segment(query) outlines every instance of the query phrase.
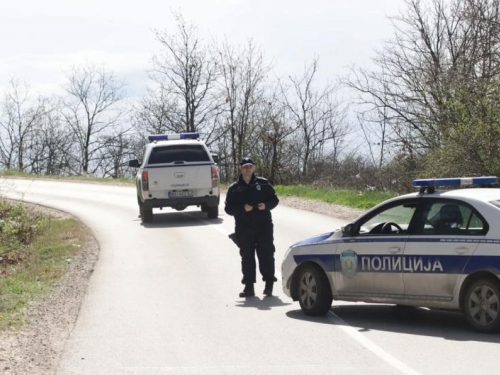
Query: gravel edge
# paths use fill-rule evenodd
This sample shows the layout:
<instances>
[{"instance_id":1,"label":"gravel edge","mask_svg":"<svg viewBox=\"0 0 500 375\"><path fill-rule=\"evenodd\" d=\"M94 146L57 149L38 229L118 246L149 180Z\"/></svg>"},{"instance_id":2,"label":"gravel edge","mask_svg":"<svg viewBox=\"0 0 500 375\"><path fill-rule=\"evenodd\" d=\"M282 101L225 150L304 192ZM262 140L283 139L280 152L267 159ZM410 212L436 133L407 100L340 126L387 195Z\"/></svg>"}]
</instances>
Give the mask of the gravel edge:
<instances>
[{"instance_id":1,"label":"gravel edge","mask_svg":"<svg viewBox=\"0 0 500 375\"><path fill-rule=\"evenodd\" d=\"M27 323L19 330L4 331L0 333L0 374L5 375L51 375L55 373L67 339L72 331L78 317L81 305L86 292L89 281L99 254L99 246L91 231L87 228L86 240L79 255L72 260L67 272L59 281L54 288L45 299L33 302L25 309ZM343 206L289 196L279 196L280 204L286 206L338 218L350 222L364 211ZM29 208L56 218L71 218L78 219L67 213L44 206L24 202Z\"/></svg>"},{"instance_id":2,"label":"gravel edge","mask_svg":"<svg viewBox=\"0 0 500 375\"><path fill-rule=\"evenodd\" d=\"M279 196L280 204L302 210L310 211L316 213L321 214L350 222L362 214L364 211L346 206L338 205L307 199L299 198L291 196Z\"/></svg>"}]
</instances>

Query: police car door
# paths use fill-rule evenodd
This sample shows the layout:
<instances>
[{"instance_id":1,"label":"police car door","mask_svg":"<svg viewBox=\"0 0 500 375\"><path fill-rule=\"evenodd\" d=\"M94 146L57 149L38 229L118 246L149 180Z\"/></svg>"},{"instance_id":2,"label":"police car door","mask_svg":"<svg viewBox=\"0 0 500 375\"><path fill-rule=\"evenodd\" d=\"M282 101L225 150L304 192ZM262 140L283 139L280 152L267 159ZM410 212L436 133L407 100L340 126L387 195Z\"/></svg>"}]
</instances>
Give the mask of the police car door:
<instances>
[{"instance_id":1,"label":"police car door","mask_svg":"<svg viewBox=\"0 0 500 375\"><path fill-rule=\"evenodd\" d=\"M470 204L457 200L433 198L424 198L425 204L423 208L421 224L415 226L415 234L410 236L404 251L403 267L403 278L405 286L405 299L448 302L453 299L458 280L461 276L468 261L478 245L478 241L484 237L483 230L486 223L480 214Z\"/></svg>"},{"instance_id":2,"label":"police car door","mask_svg":"<svg viewBox=\"0 0 500 375\"><path fill-rule=\"evenodd\" d=\"M340 298L364 300L395 298L404 298L404 287L402 277L402 255L417 206L417 199L403 199L388 203L376 210L369 213L352 224L352 233L344 236L338 245L337 252L339 256L339 267L336 273L336 286Z\"/></svg>"}]
</instances>

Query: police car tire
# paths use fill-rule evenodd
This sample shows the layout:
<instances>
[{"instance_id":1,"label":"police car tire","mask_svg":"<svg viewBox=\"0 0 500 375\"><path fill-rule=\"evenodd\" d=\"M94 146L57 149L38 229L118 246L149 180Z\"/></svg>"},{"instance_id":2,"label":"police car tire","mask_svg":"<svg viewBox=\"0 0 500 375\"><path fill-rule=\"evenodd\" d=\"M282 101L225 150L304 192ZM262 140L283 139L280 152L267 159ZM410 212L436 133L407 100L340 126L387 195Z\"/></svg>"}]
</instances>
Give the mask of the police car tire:
<instances>
[{"instance_id":1,"label":"police car tire","mask_svg":"<svg viewBox=\"0 0 500 375\"><path fill-rule=\"evenodd\" d=\"M153 221L153 212L152 208L148 208L143 206L144 205L140 205L140 211L141 219L142 223L148 223Z\"/></svg>"},{"instance_id":2,"label":"police car tire","mask_svg":"<svg viewBox=\"0 0 500 375\"><path fill-rule=\"evenodd\" d=\"M318 316L325 315L330 310L333 300L329 281L322 269L314 265L305 265L300 271L297 286L297 294L302 311L307 315L312 316ZM304 296L304 286L312 286L311 291L314 296Z\"/></svg>"},{"instance_id":3,"label":"police car tire","mask_svg":"<svg viewBox=\"0 0 500 375\"><path fill-rule=\"evenodd\" d=\"M211 219L215 219L218 218L218 214L219 214L218 210L218 206L208 206L207 209L207 217Z\"/></svg>"},{"instance_id":4,"label":"police car tire","mask_svg":"<svg viewBox=\"0 0 500 375\"><path fill-rule=\"evenodd\" d=\"M488 279L479 279L468 286L467 291L466 289L463 305L464 314L469 324L478 331L485 333L495 333L500 331L500 313L499 309L500 303L500 287L498 282ZM491 321L484 324L477 322L478 317L478 313L474 314L474 309L478 307L477 304L471 297L475 292L477 297L478 288L482 288L482 287L486 288L487 292L496 294L496 303L491 306L497 313L496 318ZM490 314L485 314L488 318Z\"/></svg>"}]
</instances>

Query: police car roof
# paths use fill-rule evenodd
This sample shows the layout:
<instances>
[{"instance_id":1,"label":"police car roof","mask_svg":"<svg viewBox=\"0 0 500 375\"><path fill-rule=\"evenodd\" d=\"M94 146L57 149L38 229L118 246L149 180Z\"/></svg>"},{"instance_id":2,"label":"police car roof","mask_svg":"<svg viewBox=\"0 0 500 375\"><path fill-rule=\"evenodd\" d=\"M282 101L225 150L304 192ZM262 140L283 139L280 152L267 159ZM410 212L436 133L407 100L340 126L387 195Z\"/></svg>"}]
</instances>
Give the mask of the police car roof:
<instances>
[{"instance_id":1,"label":"police car roof","mask_svg":"<svg viewBox=\"0 0 500 375\"><path fill-rule=\"evenodd\" d=\"M465 189L447 190L437 190L433 193L413 193L400 196L394 199L399 199L405 197L441 197L445 198L470 199L488 202L495 200L500 200L500 188L463 188Z\"/></svg>"}]
</instances>

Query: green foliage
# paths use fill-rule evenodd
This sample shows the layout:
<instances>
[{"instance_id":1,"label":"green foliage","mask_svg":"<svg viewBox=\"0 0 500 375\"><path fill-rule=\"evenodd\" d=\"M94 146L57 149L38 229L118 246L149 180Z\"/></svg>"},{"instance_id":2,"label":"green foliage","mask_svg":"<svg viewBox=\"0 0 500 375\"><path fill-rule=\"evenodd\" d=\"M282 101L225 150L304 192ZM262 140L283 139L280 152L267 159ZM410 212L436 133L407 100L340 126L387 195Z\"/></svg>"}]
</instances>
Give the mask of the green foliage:
<instances>
[{"instance_id":1,"label":"green foliage","mask_svg":"<svg viewBox=\"0 0 500 375\"><path fill-rule=\"evenodd\" d=\"M0 201L0 220L2 224L0 234L0 330L12 326L19 326L23 321L23 316L21 310L29 301L38 298L49 290L64 273L68 266L68 262L79 250L80 244L83 240L84 232L78 222L74 220L57 220L32 212L23 203L11 204L5 201Z\"/></svg>"},{"instance_id":2,"label":"green foliage","mask_svg":"<svg viewBox=\"0 0 500 375\"><path fill-rule=\"evenodd\" d=\"M369 191L363 192L348 190L334 190L323 188L317 188L312 186L302 185L289 186L277 185L275 188L278 195L293 196L321 201L334 204L338 204L359 209L368 209L383 201L395 196L397 195L391 192Z\"/></svg>"},{"instance_id":3,"label":"green foliage","mask_svg":"<svg viewBox=\"0 0 500 375\"><path fill-rule=\"evenodd\" d=\"M500 175L500 103L497 99L500 95L500 82L494 81L485 86L480 94L472 95L467 91L456 93L456 100L447 104L447 110L449 122L441 125L442 142L440 148L430 153L427 157L425 167L427 174L433 176L448 177L453 176Z\"/></svg>"},{"instance_id":4,"label":"green foliage","mask_svg":"<svg viewBox=\"0 0 500 375\"><path fill-rule=\"evenodd\" d=\"M44 217L27 209L26 206L21 203L11 204L6 201L0 200L0 255L14 250L19 246L29 244L32 240L39 232L45 223Z\"/></svg>"}]
</instances>

